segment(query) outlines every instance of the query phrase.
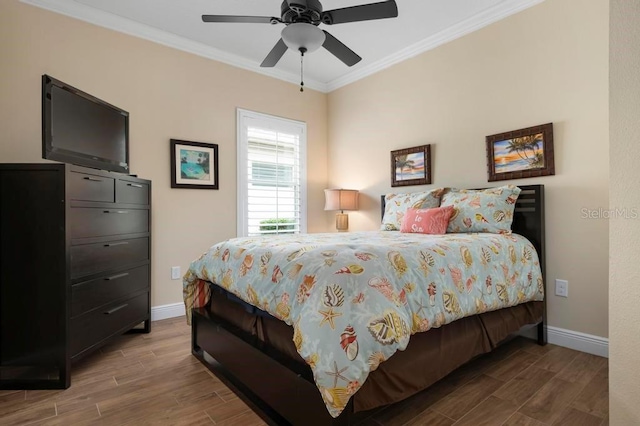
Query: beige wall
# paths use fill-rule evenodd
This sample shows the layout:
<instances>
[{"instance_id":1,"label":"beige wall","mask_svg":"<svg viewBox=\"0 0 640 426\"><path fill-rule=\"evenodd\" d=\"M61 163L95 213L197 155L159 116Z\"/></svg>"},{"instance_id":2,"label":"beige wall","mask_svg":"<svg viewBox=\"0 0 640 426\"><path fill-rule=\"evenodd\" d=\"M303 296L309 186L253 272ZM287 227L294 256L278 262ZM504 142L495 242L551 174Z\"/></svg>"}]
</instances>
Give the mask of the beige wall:
<instances>
[{"instance_id":1,"label":"beige wall","mask_svg":"<svg viewBox=\"0 0 640 426\"><path fill-rule=\"evenodd\" d=\"M32 162L41 161L40 76L45 72L131 112L131 160L133 173L153 180L153 306L181 302L181 282L169 280L169 266L180 265L185 270L191 260L214 242L234 235L236 223L235 108L240 107L308 122L309 233L333 229L333 214L322 212L325 185L361 189L361 211L350 213L350 230L375 229L379 223L379 195L390 191L389 150L432 143L434 186L478 187L486 184L485 135L553 121L555 126L556 176L511 182L545 184L547 201L547 269L550 290L555 277L570 280L570 298L564 299L549 295L549 325L607 337L608 221L582 219L582 209L608 208L608 1L577 2L573 0L550 0L491 26L336 91L327 96L310 90L301 95L293 85L215 62L8 0L0 3L0 128L0 162ZM169 138L219 143L220 149L220 191L206 191L169 189Z\"/></svg>"},{"instance_id":2,"label":"beige wall","mask_svg":"<svg viewBox=\"0 0 640 426\"><path fill-rule=\"evenodd\" d=\"M153 235L152 306L181 302L181 281L170 281L170 266L180 265L184 272L191 261L215 242L236 235L236 107L243 108L303 121L308 124L308 231L315 232L326 229L327 219L322 209L324 204L323 192L327 179L327 96L307 89L302 95L294 85L246 71L19 3L15 0L1 0L0 6L0 162L41 162L41 75L46 73L122 108L131 113L131 172L153 181ZM220 191L170 189L169 138L219 143Z\"/></svg>"},{"instance_id":3,"label":"beige wall","mask_svg":"<svg viewBox=\"0 0 640 426\"><path fill-rule=\"evenodd\" d=\"M333 186L362 190L362 210L350 213L350 230L375 229L379 223L379 195L390 191L390 150L431 143L433 158L433 186L477 187L487 185L485 136L549 122L554 122L556 176L507 182L518 184L544 183L546 194L547 277L548 289L553 290L555 278L569 280L569 299L548 295L549 325L600 336L607 337L608 225L607 220L581 219L582 209L608 208L609 151L608 132L608 1L549 0L521 13L331 93L329 97L329 179ZM420 190L425 187L409 187L398 191Z\"/></svg>"},{"instance_id":4,"label":"beige wall","mask_svg":"<svg viewBox=\"0 0 640 426\"><path fill-rule=\"evenodd\" d=\"M640 211L640 174L638 162L640 155L640 81L637 74L640 67L640 0L611 0L610 37L610 208ZM610 370L610 425L640 425L640 368L638 361L640 350L640 311L638 304L640 297L640 219L631 220L617 217L610 222L610 277L609 286L610 308Z\"/></svg>"}]
</instances>

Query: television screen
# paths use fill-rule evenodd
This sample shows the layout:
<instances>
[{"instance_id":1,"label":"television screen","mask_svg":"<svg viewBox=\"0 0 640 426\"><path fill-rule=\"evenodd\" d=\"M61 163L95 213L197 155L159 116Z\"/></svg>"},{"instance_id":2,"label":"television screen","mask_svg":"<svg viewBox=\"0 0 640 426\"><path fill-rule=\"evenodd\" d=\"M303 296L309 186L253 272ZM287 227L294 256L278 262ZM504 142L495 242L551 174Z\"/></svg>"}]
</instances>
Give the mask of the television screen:
<instances>
[{"instance_id":1,"label":"television screen","mask_svg":"<svg viewBox=\"0 0 640 426\"><path fill-rule=\"evenodd\" d=\"M43 158L106 170L129 173L128 139L128 113L118 108L46 75L43 78Z\"/></svg>"}]
</instances>

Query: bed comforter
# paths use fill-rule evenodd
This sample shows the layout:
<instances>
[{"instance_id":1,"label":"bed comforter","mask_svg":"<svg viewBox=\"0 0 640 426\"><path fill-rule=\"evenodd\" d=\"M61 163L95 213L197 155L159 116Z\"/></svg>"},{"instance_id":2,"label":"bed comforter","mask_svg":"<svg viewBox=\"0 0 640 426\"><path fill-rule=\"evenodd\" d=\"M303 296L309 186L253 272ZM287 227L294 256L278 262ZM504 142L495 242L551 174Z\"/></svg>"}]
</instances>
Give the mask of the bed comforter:
<instances>
[{"instance_id":1,"label":"bed comforter","mask_svg":"<svg viewBox=\"0 0 640 426\"><path fill-rule=\"evenodd\" d=\"M337 417L371 372L398 350L404 350L412 334L438 327L460 318L543 298L543 284L537 253L529 241L517 234L449 234L436 236L385 231L235 238L215 245L191 264L183 280L185 305L190 315L191 308L205 306L210 295L206 281L219 285L242 299L292 326L294 330L293 340L298 352L313 370L314 378L330 414Z\"/></svg>"}]
</instances>

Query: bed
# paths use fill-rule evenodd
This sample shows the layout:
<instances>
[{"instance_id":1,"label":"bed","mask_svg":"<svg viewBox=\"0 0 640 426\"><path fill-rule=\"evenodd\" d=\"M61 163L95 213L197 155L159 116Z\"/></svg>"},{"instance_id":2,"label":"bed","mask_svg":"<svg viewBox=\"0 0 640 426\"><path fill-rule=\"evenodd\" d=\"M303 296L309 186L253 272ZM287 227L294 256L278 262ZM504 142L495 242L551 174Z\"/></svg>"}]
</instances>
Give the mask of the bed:
<instances>
[{"instance_id":1,"label":"bed","mask_svg":"<svg viewBox=\"0 0 640 426\"><path fill-rule=\"evenodd\" d=\"M395 232L353 233L348 236L333 234L314 235L312 241L300 241L298 236L264 240L247 239L218 244L193 263L184 281L191 283L189 305L201 306L191 311L192 353L216 374L227 381L272 424L352 424L358 413L399 401L424 389L476 356L490 351L511 334L526 326L537 326L538 342L545 345L544 266L544 189L542 185L522 186L513 211L512 234L448 234L433 242L428 250L414 245L425 241L425 237ZM269 262L277 255L280 246L286 251L288 269ZM260 293L255 283L260 274L271 283L272 293ZM217 267L207 270L210 258L236 265L234 270ZM280 286L288 278L299 283L292 291ZM438 281L440 275L452 282L450 290ZM384 266L390 275L375 270L376 263ZM401 284L392 289L392 276ZM473 304L478 310L476 314L468 314ZM376 252L376 242L387 251ZM332 250L337 244L344 244L339 252ZM321 269L330 275L311 274ZM461 259L458 264L451 262L452 256ZM483 270L496 272L485 276Z\"/></svg>"}]
</instances>

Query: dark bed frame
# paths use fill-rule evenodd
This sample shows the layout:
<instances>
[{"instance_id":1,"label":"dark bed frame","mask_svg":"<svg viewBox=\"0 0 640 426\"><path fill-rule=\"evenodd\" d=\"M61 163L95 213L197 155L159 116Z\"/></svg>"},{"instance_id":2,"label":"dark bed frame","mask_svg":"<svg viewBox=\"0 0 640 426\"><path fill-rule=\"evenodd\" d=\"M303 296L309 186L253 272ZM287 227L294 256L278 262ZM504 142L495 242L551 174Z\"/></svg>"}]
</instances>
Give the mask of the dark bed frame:
<instances>
[{"instance_id":1,"label":"dark bed frame","mask_svg":"<svg viewBox=\"0 0 640 426\"><path fill-rule=\"evenodd\" d=\"M294 361L250 334L229 323L225 319L211 313L205 308L195 308L192 317L192 354L228 385L270 425L349 425L358 419L351 401L340 416L334 419L329 414L314 381L310 367ZM519 186L522 190L517 200L512 228L513 232L524 236L532 242L538 253L543 277L545 273L544 185L539 185ZM542 321L536 324L538 344L547 344L546 319L546 301ZM382 201L382 213L384 214L384 195Z\"/></svg>"}]
</instances>

